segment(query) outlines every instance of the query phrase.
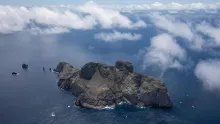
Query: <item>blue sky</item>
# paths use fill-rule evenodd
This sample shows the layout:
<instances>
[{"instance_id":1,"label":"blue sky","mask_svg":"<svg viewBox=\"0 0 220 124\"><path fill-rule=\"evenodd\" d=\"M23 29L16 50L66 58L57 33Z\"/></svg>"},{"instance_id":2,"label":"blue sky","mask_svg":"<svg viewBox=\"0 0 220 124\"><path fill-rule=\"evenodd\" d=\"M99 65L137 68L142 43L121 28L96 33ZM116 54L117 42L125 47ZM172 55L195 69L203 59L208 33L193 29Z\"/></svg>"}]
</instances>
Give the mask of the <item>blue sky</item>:
<instances>
[{"instance_id":1,"label":"blue sky","mask_svg":"<svg viewBox=\"0 0 220 124\"><path fill-rule=\"evenodd\" d=\"M77 4L84 3L90 0L0 0L0 4L3 5L40 5L45 4L49 5L66 4ZM183 3L191 3L195 2L210 3L217 3L220 1L218 0L119 0L93 0L94 2L102 4L130 4L147 3L159 2L164 3L174 2Z\"/></svg>"}]
</instances>

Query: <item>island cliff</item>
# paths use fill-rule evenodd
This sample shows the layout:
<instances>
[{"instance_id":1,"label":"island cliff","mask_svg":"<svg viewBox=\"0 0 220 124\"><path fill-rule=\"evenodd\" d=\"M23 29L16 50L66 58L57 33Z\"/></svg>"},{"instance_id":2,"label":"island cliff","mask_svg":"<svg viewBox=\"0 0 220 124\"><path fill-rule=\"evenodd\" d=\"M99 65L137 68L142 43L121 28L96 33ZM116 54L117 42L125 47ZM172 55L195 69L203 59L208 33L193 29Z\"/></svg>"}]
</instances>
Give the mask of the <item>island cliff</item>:
<instances>
[{"instance_id":1,"label":"island cliff","mask_svg":"<svg viewBox=\"0 0 220 124\"><path fill-rule=\"evenodd\" d=\"M77 97L75 104L78 106L87 108L98 109L103 109L107 107L114 107L120 104L127 104L132 106L143 107L151 107L168 108L172 107L172 103L168 94L168 91L164 83L159 79L154 78L150 76L134 72L133 71L133 66L131 62L125 61L117 61L115 66L111 66L100 63L96 63L92 62L86 64L80 69L74 68L71 64L64 62L60 62L55 70L58 72L58 86L63 89L72 89L72 94Z\"/></svg>"}]
</instances>

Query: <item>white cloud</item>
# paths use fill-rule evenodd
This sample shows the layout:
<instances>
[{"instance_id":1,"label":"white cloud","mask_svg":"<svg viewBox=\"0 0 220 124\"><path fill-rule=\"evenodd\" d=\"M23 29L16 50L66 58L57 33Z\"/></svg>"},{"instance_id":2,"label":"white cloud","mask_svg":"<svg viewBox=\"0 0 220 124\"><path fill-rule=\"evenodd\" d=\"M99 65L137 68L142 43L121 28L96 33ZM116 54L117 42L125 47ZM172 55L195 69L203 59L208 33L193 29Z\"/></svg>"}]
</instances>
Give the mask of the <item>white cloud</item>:
<instances>
[{"instance_id":1,"label":"white cloud","mask_svg":"<svg viewBox=\"0 0 220 124\"><path fill-rule=\"evenodd\" d=\"M26 24L30 21L28 16L26 14L26 8L23 7L17 8L12 7L8 6L1 6L0 4L0 33L7 34L7 33L11 33L17 31L23 30L25 28Z\"/></svg>"},{"instance_id":2,"label":"white cloud","mask_svg":"<svg viewBox=\"0 0 220 124\"><path fill-rule=\"evenodd\" d=\"M86 3L86 4L72 8L69 6L36 6L28 8L24 7L4 6L0 5L0 33L6 34L9 33L13 33L13 32L26 30L32 26L32 23L36 23L35 27L41 28L43 26L47 26L53 29L49 29L45 32L51 31L51 33L56 32L56 33L60 32L67 32L59 30L77 29L84 30L92 29L98 26L102 28L127 28L131 29L136 28L146 27L146 23L142 20L138 20L134 22L124 15L123 15L118 11L104 8L99 5L92 3ZM57 29L57 31L54 30Z\"/></svg>"},{"instance_id":3,"label":"white cloud","mask_svg":"<svg viewBox=\"0 0 220 124\"><path fill-rule=\"evenodd\" d=\"M205 22L204 22L200 24L199 23L196 27L196 30L214 39L214 44L212 45L220 45L220 27L214 27L209 24Z\"/></svg>"},{"instance_id":4,"label":"white cloud","mask_svg":"<svg viewBox=\"0 0 220 124\"><path fill-rule=\"evenodd\" d=\"M133 28L146 27L146 23L141 20L140 20L135 23L133 23L130 19L125 16L121 14L117 11L108 9L104 9L104 8L94 3L89 2L89 3L84 4L83 6L79 6L78 9L78 10L82 12L91 14L100 24L103 28L110 28L114 27L127 28Z\"/></svg>"},{"instance_id":5,"label":"white cloud","mask_svg":"<svg viewBox=\"0 0 220 124\"><path fill-rule=\"evenodd\" d=\"M173 34L176 36L178 36L184 38L188 40L192 40L193 38L193 33L190 28L190 26L182 22L181 22L170 16L163 16L159 14L155 13L149 16L154 24L156 26Z\"/></svg>"},{"instance_id":6,"label":"white cloud","mask_svg":"<svg viewBox=\"0 0 220 124\"><path fill-rule=\"evenodd\" d=\"M184 49L180 47L180 45L173 39L171 35L167 34L161 34L156 36L151 39L151 44L149 48L147 50L144 56L143 65L144 68L151 65L157 65L164 71L168 69L169 68L175 68L180 69L183 67L181 63L181 61L184 61L186 57L186 53Z\"/></svg>"},{"instance_id":7,"label":"white cloud","mask_svg":"<svg viewBox=\"0 0 220 124\"><path fill-rule=\"evenodd\" d=\"M209 89L220 89L220 75L219 77L220 73L220 60L207 60L205 61L200 61L197 65L195 70L195 74L197 78L201 80L204 84L205 87Z\"/></svg>"},{"instance_id":8,"label":"white cloud","mask_svg":"<svg viewBox=\"0 0 220 124\"><path fill-rule=\"evenodd\" d=\"M90 16L86 16L82 17L69 11L70 10L62 11L49 9L45 7L34 7L30 8L20 7L4 6L0 6L0 33L11 33L16 31L20 31L24 30L28 28L28 26L32 26L33 21L39 24L45 25L51 27L60 30L60 28L80 29L91 29L98 23L96 23L95 19ZM36 26L34 27L30 27L32 28L36 28ZM54 32L54 29L50 31ZM49 31L48 29L47 32Z\"/></svg>"},{"instance_id":9,"label":"white cloud","mask_svg":"<svg viewBox=\"0 0 220 124\"><path fill-rule=\"evenodd\" d=\"M168 13L173 14L177 14L179 12L175 10L168 10Z\"/></svg>"},{"instance_id":10,"label":"white cloud","mask_svg":"<svg viewBox=\"0 0 220 124\"><path fill-rule=\"evenodd\" d=\"M28 9L29 15L26 15L32 20L36 21L37 23L49 25L67 27L67 28L76 29L92 29L97 23L94 18L89 15L83 17L72 12L67 9L68 10L50 9L49 9L45 7L35 7Z\"/></svg>"},{"instance_id":11,"label":"white cloud","mask_svg":"<svg viewBox=\"0 0 220 124\"><path fill-rule=\"evenodd\" d=\"M122 11L127 11L144 10L210 10L219 9L220 7L220 3L206 4L208 3L197 3L183 4L174 2L170 3L164 3L154 2L156 3L148 4L139 4L123 5L115 5L107 6L109 5L105 6L108 7L112 9L116 9Z\"/></svg>"},{"instance_id":12,"label":"white cloud","mask_svg":"<svg viewBox=\"0 0 220 124\"><path fill-rule=\"evenodd\" d=\"M188 47L192 49L193 50L197 51L201 51L205 49L206 45L205 47L206 42L205 41L202 37L203 36L197 35L199 34L194 34L193 40L191 41L189 41L189 43Z\"/></svg>"},{"instance_id":13,"label":"white cloud","mask_svg":"<svg viewBox=\"0 0 220 124\"><path fill-rule=\"evenodd\" d=\"M133 34L131 33L123 33L116 31L108 33L100 33L95 35L95 38L98 39L102 40L106 42L114 42L124 40L128 40L133 41L141 39L142 35L134 33Z\"/></svg>"},{"instance_id":14,"label":"white cloud","mask_svg":"<svg viewBox=\"0 0 220 124\"><path fill-rule=\"evenodd\" d=\"M195 30L194 32L194 27L191 25L177 20L176 18L169 15L162 15L155 13L153 14L151 14L150 17L152 22L155 26L168 32L177 37L180 37L186 39L185 42L189 48L196 51L200 51L205 50L203 49L208 46L205 45L207 44L201 35L199 35ZM205 28L204 25L203 27Z\"/></svg>"}]
</instances>

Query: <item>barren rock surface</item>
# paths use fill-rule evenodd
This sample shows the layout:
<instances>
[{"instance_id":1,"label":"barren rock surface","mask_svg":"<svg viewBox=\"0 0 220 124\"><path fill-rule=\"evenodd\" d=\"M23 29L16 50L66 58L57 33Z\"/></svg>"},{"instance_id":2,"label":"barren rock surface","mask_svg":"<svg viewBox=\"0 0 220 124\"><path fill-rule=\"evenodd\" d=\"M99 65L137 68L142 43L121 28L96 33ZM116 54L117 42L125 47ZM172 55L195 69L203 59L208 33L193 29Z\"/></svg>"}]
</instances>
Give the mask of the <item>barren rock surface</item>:
<instances>
[{"instance_id":1,"label":"barren rock surface","mask_svg":"<svg viewBox=\"0 0 220 124\"><path fill-rule=\"evenodd\" d=\"M115 66L111 66L100 63L96 63L92 62L86 64L80 69L75 69L71 64L64 62L60 62L57 67L56 71L59 72L58 77L59 81L58 86L63 89L72 89L72 94L78 98L75 102L76 105L81 107L97 109L102 109L106 107L113 107L121 103L139 107L155 107L168 108L172 107L172 103L168 94L168 91L164 83L159 79L154 78L150 76L134 72L133 71L133 66L131 62L125 61L117 61Z\"/></svg>"}]
</instances>

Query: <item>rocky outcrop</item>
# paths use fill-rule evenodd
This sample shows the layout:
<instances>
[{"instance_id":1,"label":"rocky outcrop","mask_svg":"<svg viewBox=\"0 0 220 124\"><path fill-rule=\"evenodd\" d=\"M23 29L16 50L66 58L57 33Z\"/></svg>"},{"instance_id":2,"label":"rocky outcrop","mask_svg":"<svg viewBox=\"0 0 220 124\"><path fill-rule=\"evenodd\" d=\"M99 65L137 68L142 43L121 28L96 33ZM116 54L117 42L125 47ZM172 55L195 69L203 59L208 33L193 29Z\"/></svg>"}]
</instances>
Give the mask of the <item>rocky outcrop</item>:
<instances>
[{"instance_id":1,"label":"rocky outcrop","mask_svg":"<svg viewBox=\"0 0 220 124\"><path fill-rule=\"evenodd\" d=\"M124 61L120 60L122 61L118 61L115 63L115 67L121 71L127 71L133 73L133 66L131 62L127 61Z\"/></svg>"},{"instance_id":2,"label":"rocky outcrop","mask_svg":"<svg viewBox=\"0 0 220 124\"><path fill-rule=\"evenodd\" d=\"M59 81L58 82L58 86L64 89L71 89L72 82L76 77L80 71L80 70L73 68L73 66L68 63L64 62L60 62L55 70L59 73L58 76Z\"/></svg>"},{"instance_id":3,"label":"rocky outcrop","mask_svg":"<svg viewBox=\"0 0 220 124\"><path fill-rule=\"evenodd\" d=\"M75 68L68 63L64 62L59 63L56 69L57 72L59 72L58 77L59 80L57 85L63 89L72 89L72 94L78 98L75 102L76 105L81 107L97 109L102 109L106 107L113 107L119 104L128 104L133 106L142 107L157 107L168 108L172 107L172 103L168 94L168 91L164 83L160 80L147 75L144 75L139 73L133 72L133 66L131 62L125 61L117 61L115 66L111 66L99 63L90 62L84 65L80 70Z\"/></svg>"},{"instance_id":4,"label":"rocky outcrop","mask_svg":"<svg viewBox=\"0 0 220 124\"><path fill-rule=\"evenodd\" d=\"M28 69L28 65L26 64L22 64L22 68L26 70Z\"/></svg>"},{"instance_id":5,"label":"rocky outcrop","mask_svg":"<svg viewBox=\"0 0 220 124\"><path fill-rule=\"evenodd\" d=\"M12 71L12 75L15 76L19 73L13 72Z\"/></svg>"}]
</instances>

